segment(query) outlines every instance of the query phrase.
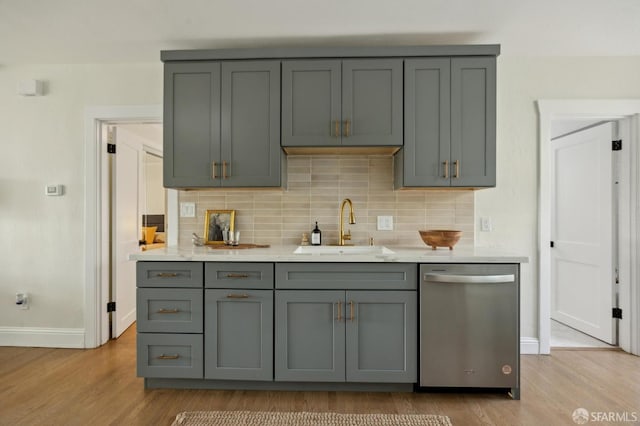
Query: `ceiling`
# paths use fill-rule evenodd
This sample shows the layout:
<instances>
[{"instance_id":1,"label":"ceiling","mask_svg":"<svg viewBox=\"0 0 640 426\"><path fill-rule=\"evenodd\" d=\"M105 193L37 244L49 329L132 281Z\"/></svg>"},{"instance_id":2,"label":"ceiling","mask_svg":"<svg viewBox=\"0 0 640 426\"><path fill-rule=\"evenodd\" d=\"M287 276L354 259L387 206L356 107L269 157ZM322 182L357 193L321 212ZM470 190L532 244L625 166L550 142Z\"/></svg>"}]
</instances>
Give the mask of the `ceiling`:
<instances>
[{"instance_id":1,"label":"ceiling","mask_svg":"<svg viewBox=\"0 0 640 426\"><path fill-rule=\"evenodd\" d=\"M23 63L75 63L158 62L160 50L240 47L293 46L472 44L502 44L502 55L569 56L640 56L640 0L394 0L178 0L0 0L0 64Z\"/></svg>"}]
</instances>

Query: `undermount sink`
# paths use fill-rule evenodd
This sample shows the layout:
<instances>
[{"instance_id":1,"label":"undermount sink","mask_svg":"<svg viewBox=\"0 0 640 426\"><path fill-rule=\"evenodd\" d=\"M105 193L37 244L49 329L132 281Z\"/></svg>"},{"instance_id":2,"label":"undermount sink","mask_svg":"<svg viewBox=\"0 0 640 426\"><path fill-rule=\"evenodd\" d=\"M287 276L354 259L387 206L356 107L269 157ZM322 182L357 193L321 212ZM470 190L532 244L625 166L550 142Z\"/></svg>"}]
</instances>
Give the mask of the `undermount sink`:
<instances>
[{"instance_id":1,"label":"undermount sink","mask_svg":"<svg viewBox=\"0 0 640 426\"><path fill-rule=\"evenodd\" d=\"M390 255L396 253L391 250L383 246L300 246L292 253L297 254L314 254L337 255Z\"/></svg>"}]
</instances>

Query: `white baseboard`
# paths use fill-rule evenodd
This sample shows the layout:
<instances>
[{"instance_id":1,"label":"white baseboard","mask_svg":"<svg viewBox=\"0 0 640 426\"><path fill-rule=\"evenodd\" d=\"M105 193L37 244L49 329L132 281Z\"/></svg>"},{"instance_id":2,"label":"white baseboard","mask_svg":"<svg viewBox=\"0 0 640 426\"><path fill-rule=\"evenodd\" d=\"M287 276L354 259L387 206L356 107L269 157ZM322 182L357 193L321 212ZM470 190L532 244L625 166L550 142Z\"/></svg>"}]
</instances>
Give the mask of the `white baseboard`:
<instances>
[{"instance_id":1,"label":"white baseboard","mask_svg":"<svg viewBox=\"0 0 640 426\"><path fill-rule=\"evenodd\" d=\"M529 337L521 337L520 342L520 351L522 355L533 354L539 354L539 341L537 338Z\"/></svg>"},{"instance_id":2,"label":"white baseboard","mask_svg":"<svg viewBox=\"0 0 640 426\"><path fill-rule=\"evenodd\" d=\"M0 327L0 346L40 347L63 348L84 348L85 333L85 329L67 328L42 328L20 327Z\"/></svg>"}]
</instances>

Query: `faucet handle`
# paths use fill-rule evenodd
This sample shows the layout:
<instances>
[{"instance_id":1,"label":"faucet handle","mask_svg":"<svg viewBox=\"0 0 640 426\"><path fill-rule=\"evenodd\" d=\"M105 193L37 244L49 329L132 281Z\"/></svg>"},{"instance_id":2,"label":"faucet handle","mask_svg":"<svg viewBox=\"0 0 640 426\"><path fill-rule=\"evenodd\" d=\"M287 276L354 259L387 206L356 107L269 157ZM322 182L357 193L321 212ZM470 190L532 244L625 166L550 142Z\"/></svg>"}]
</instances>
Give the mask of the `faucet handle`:
<instances>
[{"instance_id":1,"label":"faucet handle","mask_svg":"<svg viewBox=\"0 0 640 426\"><path fill-rule=\"evenodd\" d=\"M343 239L346 240L351 240L351 234L350 229L343 235Z\"/></svg>"}]
</instances>

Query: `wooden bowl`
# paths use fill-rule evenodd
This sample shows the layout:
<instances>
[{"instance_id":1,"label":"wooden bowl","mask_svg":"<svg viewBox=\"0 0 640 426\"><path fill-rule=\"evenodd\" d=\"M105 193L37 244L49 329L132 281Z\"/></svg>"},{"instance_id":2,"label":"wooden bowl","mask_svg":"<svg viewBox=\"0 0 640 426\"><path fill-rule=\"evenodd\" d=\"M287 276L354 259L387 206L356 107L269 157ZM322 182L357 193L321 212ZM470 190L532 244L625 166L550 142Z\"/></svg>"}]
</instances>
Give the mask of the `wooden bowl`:
<instances>
[{"instance_id":1,"label":"wooden bowl","mask_svg":"<svg viewBox=\"0 0 640 426\"><path fill-rule=\"evenodd\" d=\"M462 235L462 231L450 230L418 230L419 233L423 241L426 245L431 246L434 251L438 247L448 247L451 251L457 242L458 242Z\"/></svg>"}]
</instances>

